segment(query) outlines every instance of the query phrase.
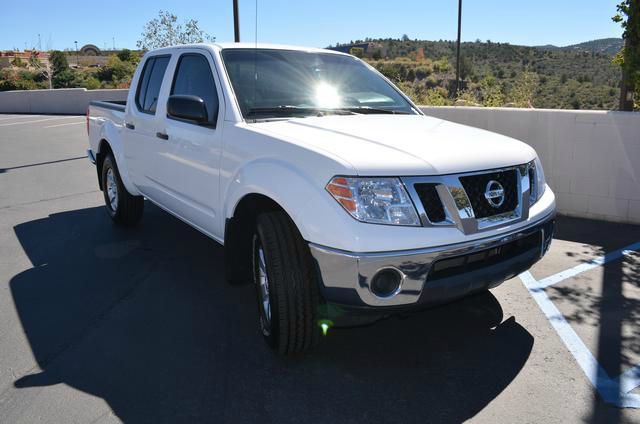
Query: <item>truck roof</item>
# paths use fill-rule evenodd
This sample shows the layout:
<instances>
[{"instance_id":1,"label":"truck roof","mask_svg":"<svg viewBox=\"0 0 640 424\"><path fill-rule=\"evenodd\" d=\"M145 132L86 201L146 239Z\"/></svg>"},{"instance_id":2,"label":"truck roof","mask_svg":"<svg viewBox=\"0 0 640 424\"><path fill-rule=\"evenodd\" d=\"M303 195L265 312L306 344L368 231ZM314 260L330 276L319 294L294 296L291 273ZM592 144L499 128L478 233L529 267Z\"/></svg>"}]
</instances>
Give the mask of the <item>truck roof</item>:
<instances>
[{"instance_id":1,"label":"truck roof","mask_svg":"<svg viewBox=\"0 0 640 424\"><path fill-rule=\"evenodd\" d=\"M345 53L327 49L301 46L277 44L265 43L241 42L241 43L226 42L224 43L203 43L179 45L152 50L148 52L157 52L177 49L199 47L207 46L219 51L225 49L240 48L251 49L255 48L264 49L289 50L310 52L319 53L325 53L341 55L348 55Z\"/></svg>"}]
</instances>

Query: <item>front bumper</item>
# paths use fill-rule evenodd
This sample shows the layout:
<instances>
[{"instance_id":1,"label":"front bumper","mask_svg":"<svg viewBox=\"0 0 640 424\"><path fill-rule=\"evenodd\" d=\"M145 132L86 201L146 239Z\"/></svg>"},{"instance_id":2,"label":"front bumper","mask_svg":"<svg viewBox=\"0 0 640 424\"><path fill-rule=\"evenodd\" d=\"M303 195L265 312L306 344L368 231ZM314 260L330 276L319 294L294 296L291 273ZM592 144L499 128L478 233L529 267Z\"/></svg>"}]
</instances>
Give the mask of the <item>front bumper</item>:
<instances>
[{"instance_id":1,"label":"front bumper","mask_svg":"<svg viewBox=\"0 0 640 424\"><path fill-rule=\"evenodd\" d=\"M448 302L474 292L494 287L528 269L544 255L550 245L554 229L554 215L552 214L537 222L513 232L479 240L451 245L416 250L374 253L357 253L341 251L310 243L310 250L317 263L321 278L321 289L327 302L353 307L384 309L405 309L412 306L424 306ZM388 268L396 269L402 277L401 286L394 296L378 297L370 290L370 283L377 272Z\"/></svg>"}]
</instances>

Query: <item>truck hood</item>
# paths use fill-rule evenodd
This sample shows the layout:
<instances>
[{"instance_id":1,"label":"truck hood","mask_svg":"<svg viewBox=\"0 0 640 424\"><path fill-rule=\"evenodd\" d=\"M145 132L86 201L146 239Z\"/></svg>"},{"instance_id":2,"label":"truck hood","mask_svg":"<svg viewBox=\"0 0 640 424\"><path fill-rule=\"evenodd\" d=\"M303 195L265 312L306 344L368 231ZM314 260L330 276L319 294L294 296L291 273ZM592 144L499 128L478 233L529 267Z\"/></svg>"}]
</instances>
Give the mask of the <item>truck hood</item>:
<instances>
[{"instance_id":1,"label":"truck hood","mask_svg":"<svg viewBox=\"0 0 640 424\"><path fill-rule=\"evenodd\" d=\"M308 145L318 152L326 152L350 164L358 175L385 176L439 175L497 168L526 163L535 158L535 151L527 145L514 139L491 132L430 117L418 115L350 115L301 118L252 124L264 131L302 145Z\"/></svg>"}]
</instances>

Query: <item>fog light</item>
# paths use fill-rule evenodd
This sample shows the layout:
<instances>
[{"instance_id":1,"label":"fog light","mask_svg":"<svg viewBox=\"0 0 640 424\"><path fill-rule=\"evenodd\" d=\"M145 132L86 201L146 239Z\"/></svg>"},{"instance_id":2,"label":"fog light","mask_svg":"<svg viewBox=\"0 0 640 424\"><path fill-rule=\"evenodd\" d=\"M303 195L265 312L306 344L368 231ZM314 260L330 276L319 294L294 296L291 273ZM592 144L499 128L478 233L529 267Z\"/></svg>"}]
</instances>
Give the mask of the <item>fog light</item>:
<instances>
[{"instance_id":1,"label":"fog light","mask_svg":"<svg viewBox=\"0 0 640 424\"><path fill-rule=\"evenodd\" d=\"M371 282L371 290L376 296L384 298L396 295L399 291L403 277L396 269L387 268L376 273Z\"/></svg>"}]
</instances>

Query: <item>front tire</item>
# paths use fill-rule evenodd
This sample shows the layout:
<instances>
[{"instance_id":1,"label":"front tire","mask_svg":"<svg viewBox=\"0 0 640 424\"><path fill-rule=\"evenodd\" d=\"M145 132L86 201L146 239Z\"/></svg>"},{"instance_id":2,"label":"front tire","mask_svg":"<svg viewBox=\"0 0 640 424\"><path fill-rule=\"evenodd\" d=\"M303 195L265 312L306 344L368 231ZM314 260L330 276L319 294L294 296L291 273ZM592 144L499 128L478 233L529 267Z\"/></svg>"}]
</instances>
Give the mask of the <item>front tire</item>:
<instances>
[{"instance_id":1,"label":"front tire","mask_svg":"<svg viewBox=\"0 0 640 424\"><path fill-rule=\"evenodd\" d=\"M285 355L302 352L314 346L319 341L320 329L318 323L318 307L320 303L317 275L308 246L289 217L282 211L263 213L258 216L256 230L253 240L253 278L257 293L261 329L268 346Z\"/></svg>"},{"instance_id":2,"label":"front tire","mask_svg":"<svg viewBox=\"0 0 640 424\"><path fill-rule=\"evenodd\" d=\"M108 153L102 165L101 176L102 174L103 194L107 212L114 222L120 225L128 226L132 226L138 223L141 219L144 207L144 198L141 196L132 196L126 189L122 181L114 158L112 153Z\"/></svg>"}]
</instances>

